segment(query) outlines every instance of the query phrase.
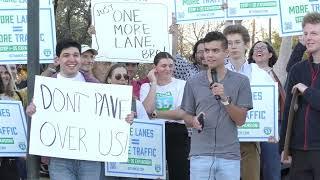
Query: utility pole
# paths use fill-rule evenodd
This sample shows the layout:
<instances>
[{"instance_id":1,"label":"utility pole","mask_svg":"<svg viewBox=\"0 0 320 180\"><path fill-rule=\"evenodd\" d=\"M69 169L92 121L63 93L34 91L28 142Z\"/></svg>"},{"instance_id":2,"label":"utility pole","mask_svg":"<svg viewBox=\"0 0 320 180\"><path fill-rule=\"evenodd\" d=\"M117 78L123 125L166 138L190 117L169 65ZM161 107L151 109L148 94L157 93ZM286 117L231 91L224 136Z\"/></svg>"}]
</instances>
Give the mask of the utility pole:
<instances>
[{"instance_id":1,"label":"utility pole","mask_svg":"<svg viewBox=\"0 0 320 180\"><path fill-rule=\"evenodd\" d=\"M35 75L38 75L40 71L39 58L39 0L27 0L27 14L28 26L27 24L28 40L27 66L28 76L28 102L30 103L32 100L34 89ZM28 154L27 157L27 180L38 180L39 178L40 157ZM28 132L28 153L29 151L30 139L31 119L30 117L27 118Z\"/></svg>"},{"instance_id":2,"label":"utility pole","mask_svg":"<svg viewBox=\"0 0 320 180\"><path fill-rule=\"evenodd\" d=\"M269 40L268 38L270 44L272 41L272 35L271 28L272 28L271 21L272 23L271 18L269 18Z\"/></svg>"}]
</instances>

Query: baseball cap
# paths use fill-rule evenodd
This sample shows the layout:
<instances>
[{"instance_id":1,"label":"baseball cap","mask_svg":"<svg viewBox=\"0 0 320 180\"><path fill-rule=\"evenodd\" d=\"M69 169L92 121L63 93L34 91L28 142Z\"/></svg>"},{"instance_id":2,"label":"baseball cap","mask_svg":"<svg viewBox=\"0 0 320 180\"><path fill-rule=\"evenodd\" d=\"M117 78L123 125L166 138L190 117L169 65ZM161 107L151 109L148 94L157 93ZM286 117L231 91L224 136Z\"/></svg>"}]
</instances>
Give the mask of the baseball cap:
<instances>
[{"instance_id":1,"label":"baseball cap","mask_svg":"<svg viewBox=\"0 0 320 180\"><path fill-rule=\"evenodd\" d=\"M99 54L98 53L96 50L87 45L83 44L81 46L81 54L87 51L90 51L95 55Z\"/></svg>"}]
</instances>

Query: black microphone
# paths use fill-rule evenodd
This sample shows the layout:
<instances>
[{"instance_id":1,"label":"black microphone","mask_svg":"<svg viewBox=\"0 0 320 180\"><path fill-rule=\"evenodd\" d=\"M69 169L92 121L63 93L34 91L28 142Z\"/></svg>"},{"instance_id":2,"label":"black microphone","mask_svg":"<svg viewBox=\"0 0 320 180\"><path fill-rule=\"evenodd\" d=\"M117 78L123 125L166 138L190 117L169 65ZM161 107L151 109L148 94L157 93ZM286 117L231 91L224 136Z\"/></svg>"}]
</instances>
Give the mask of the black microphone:
<instances>
[{"instance_id":1,"label":"black microphone","mask_svg":"<svg viewBox=\"0 0 320 180\"><path fill-rule=\"evenodd\" d=\"M215 69L211 69L212 83L211 85L216 82L218 82L217 73ZM217 100L221 100L221 97L219 95L215 95L215 99Z\"/></svg>"},{"instance_id":2,"label":"black microphone","mask_svg":"<svg viewBox=\"0 0 320 180\"><path fill-rule=\"evenodd\" d=\"M202 113L198 116L198 120L200 124L202 129L204 128L204 114ZM202 130L198 130L198 133L201 133Z\"/></svg>"},{"instance_id":3,"label":"black microphone","mask_svg":"<svg viewBox=\"0 0 320 180\"><path fill-rule=\"evenodd\" d=\"M137 118L137 111L136 102L135 98L132 98L131 111L135 112L134 113L134 118Z\"/></svg>"}]
</instances>

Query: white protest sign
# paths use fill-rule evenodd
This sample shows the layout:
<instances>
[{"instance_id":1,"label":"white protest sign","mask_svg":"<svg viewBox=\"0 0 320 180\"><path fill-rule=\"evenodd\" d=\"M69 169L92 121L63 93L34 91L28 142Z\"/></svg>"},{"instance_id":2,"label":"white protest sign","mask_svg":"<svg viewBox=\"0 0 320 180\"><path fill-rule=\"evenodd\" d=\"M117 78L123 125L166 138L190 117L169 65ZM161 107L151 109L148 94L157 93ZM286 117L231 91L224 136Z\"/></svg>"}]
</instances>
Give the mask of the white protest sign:
<instances>
[{"instance_id":1,"label":"white protest sign","mask_svg":"<svg viewBox=\"0 0 320 180\"><path fill-rule=\"evenodd\" d=\"M108 0L110 1L93 0L92 5L93 23L95 27L96 34L92 44L93 48L98 49L98 54L96 58L97 61L130 62L152 63L155 55L161 51L170 51L169 47L168 24L168 9L167 5L163 3L143 2L119 0Z\"/></svg>"},{"instance_id":2,"label":"white protest sign","mask_svg":"<svg viewBox=\"0 0 320 180\"><path fill-rule=\"evenodd\" d=\"M270 136L276 137L274 138L279 141L278 126L278 83L271 84L260 85L256 84L252 84L251 87L253 103L253 109L247 112L246 123L242 126L238 128L238 133L239 141L246 141L250 142L263 141L267 141Z\"/></svg>"},{"instance_id":3,"label":"white protest sign","mask_svg":"<svg viewBox=\"0 0 320 180\"><path fill-rule=\"evenodd\" d=\"M12 157L25 156L27 151L27 128L25 116L24 109L20 101L11 101L1 100L0 103L0 140L0 157Z\"/></svg>"},{"instance_id":4,"label":"white protest sign","mask_svg":"<svg viewBox=\"0 0 320 180\"><path fill-rule=\"evenodd\" d=\"M223 2L224 4L223 0L175 0L175 11L177 22L178 24L186 22L188 23L191 21L200 20L198 19L204 20L221 19L225 18L225 12L222 8Z\"/></svg>"},{"instance_id":5,"label":"white protest sign","mask_svg":"<svg viewBox=\"0 0 320 180\"><path fill-rule=\"evenodd\" d=\"M129 157L127 162L120 163L112 162L106 163L105 168L105 173L107 176L128 177L140 178L155 179L166 179L166 167L165 144L165 125L164 121L159 120L155 121L135 119L130 129L130 138Z\"/></svg>"},{"instance_id":6,"label":"white protest sign","mask_svg":"<svg viewBox=\"0 0 320 180\"><path fill-rule=\"evenodd\" d=\"M131 112L132 90L131 86L89 83L36 76L34 98L34 102L37 108L37 112L33 115L31 128L29 153L39 155L75 159L98 161L107 161L118 162L127 161L128 155L129 134L130 126L124 119Z\"/></svg>"},{"instance_id":7,"label":"white protest sign","mask_svg":"<svg viewBox=\"0 0 320 180\"><path fill-rule=\"evenodd\" d=\"M0 23L1 27L0 40L0 64L27 64L27 0L16 0L14 1L0 1ZM56 36L54 16L53 5L50 0L40 0L40 10L39 14L40 20L40 32L39 36L40 44L40 63L51 63L54 58L54 50L56 42Z\"/></svg>"},{"instance_id":8,"label":"white protest sign","mask_svg":"<svg viewBox=\"0 0 320 180\"><path fill-rule=\"evenodd\" d=\"M274 16L278 15L279 9L278 0L258 0L260 1L254 0L227 0L228 7L226 10L226 18L231 20L240 19L252 19L252 17L267 16L267 17Z\"/></svg>"},{"instance_id":9,"label":"white protest sign","mask_svg":"<svg viewBox=\"0 0 320 180\"><path fill-rule=\"evenodd\" d=\"M306 13L316 11L316 12L320 12L320 2L317 0L279 0L280 10L280 17L281 25L280 36L286 36L301 35L302 33L302 22L303 18Z\"/></svg>"}]
</instances>

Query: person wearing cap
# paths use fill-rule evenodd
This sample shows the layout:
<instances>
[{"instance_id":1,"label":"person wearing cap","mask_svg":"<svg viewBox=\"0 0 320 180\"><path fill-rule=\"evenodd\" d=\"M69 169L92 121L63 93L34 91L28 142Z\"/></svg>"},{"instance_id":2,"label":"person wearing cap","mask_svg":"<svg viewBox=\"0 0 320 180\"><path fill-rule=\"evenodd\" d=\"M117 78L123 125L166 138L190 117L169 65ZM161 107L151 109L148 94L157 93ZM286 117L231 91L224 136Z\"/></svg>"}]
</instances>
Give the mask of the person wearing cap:
<instances>
[{"instance_id":1,"label":"person wearing cap","mask_svg":"<svg viewBox=\"0 0 320 180\"><path fill-rule=\"evenodd\" d=\"M98 53L96 50L87 45L83 44L81 46L81 65L80 70L88 73L92 74L93 65L95 57Z\"/></svg>"}]
</instances>

